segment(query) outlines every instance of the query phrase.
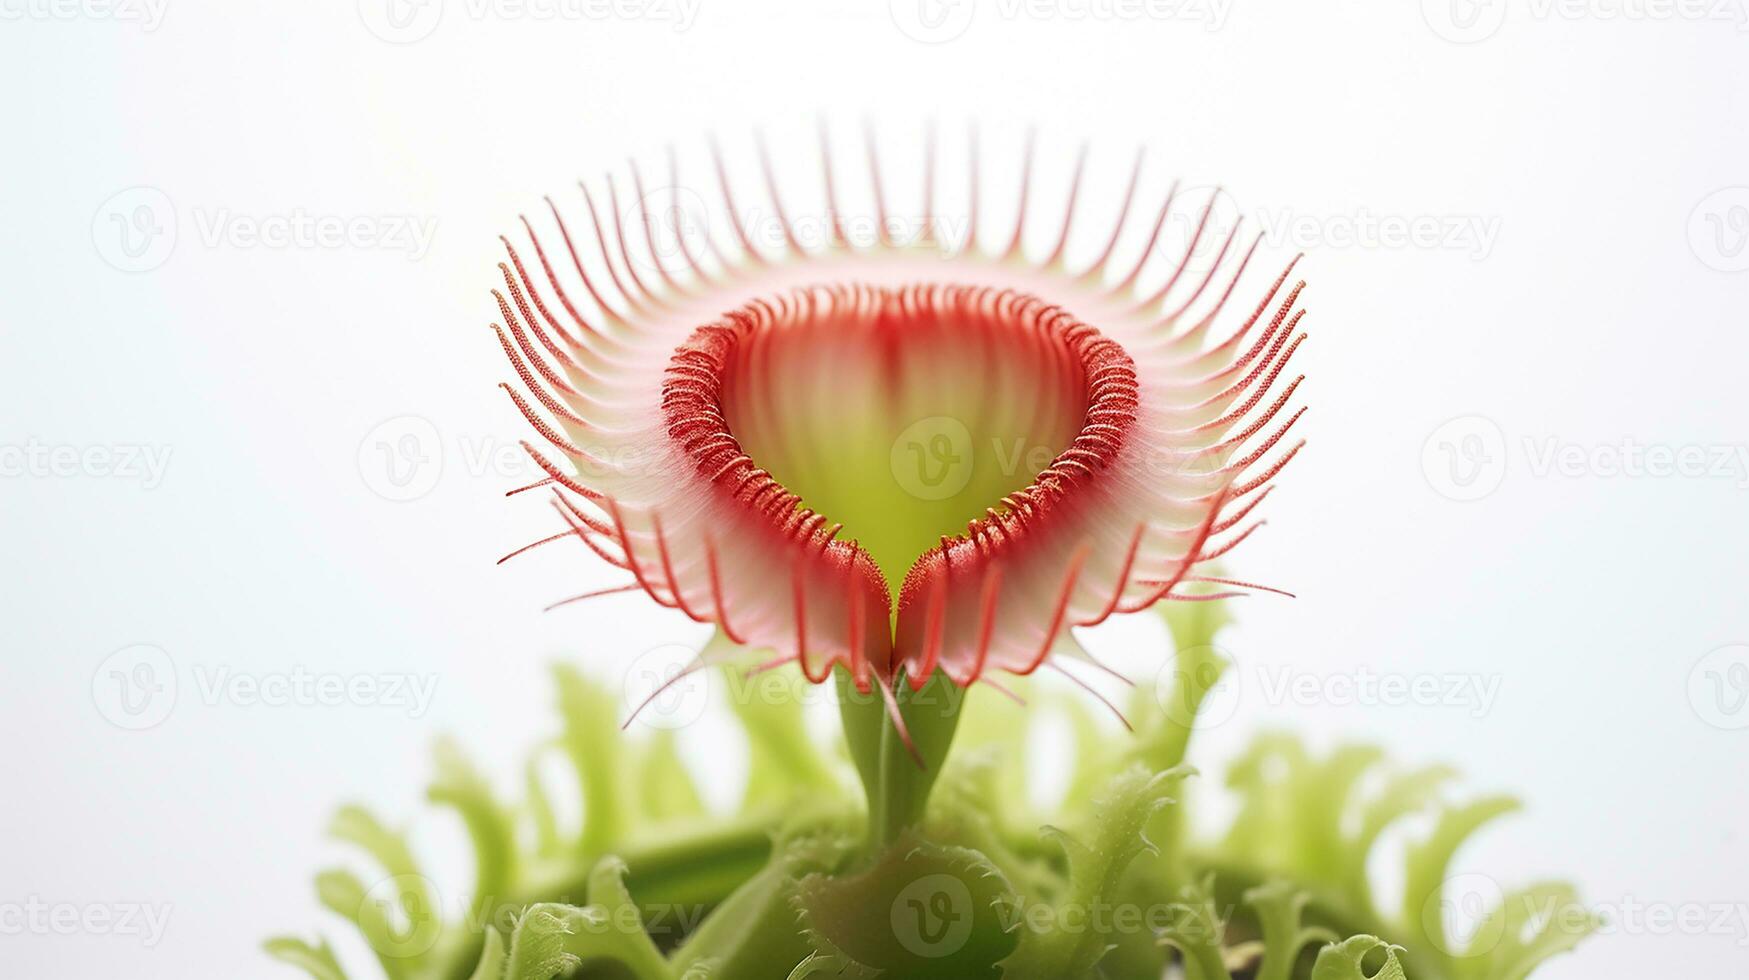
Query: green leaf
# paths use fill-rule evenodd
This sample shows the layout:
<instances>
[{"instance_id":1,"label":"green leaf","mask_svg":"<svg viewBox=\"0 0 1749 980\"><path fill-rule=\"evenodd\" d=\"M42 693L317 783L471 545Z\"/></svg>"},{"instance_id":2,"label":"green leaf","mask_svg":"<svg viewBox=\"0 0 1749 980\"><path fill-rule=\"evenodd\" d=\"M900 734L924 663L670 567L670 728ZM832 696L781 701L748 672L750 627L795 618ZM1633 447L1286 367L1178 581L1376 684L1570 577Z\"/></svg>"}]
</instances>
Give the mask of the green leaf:
<instances>
[{"instance_id":1,"label":"green leaf","mask_svg":"<svg viewBox=\"0 0 1749 980\"><path fill-rule=\"evenodd\" d=\"M1065 710L1069 717L1073 739L1070 751L1071 776L1064 798L1064 817L1078 817L1083 814L1075 811L1095 800L1121 769L1122 753L1115 748L1119 743L1101 726L1088 699L1071 694L1051 699Z\"/></svg>"},{"instance_id":2,"label":"green leaf","mask_svg":"<svg viewBox=\"0 0 1749 980\"><path fill-rule=\"evenodd\" d=\"M558 705L565 724L559 740L576 774L584 806L583 825L578 843L581 852L588 855L606 854L623 838L628 824L623 788L626 780L621 756L625 741L617 720L618 706L614 699L567 664L556 664L552 670L558 689Z\"/></svg>"},{"instance_id":3,"label":"green leaf","mask_svg":"<svg viewBox=\"0 0 1749 980\"><path fill-rule=\"evenodd\" d=\"M638 753L639 800L642 819L650 821L667 821L697 817L707 814L706 808L688 770L678 754L677 741L672 731L664 729L658 731Z\"/></svg>"},{"instance_id":4,"label":"green leaf","mask_svg":"<svg viewBox=\"0 0 1749 980\"><path fill-rule=\"evenodd\" d=\"M847 834L811 831L779 834L768 864L714 909L673 955L670 966L684 976L708 977L712 980L769 980L777 971L807 960L814 951L803 938L795 908L797 879L805 874L828 873L837 868L852 846Z\"/></svg>"},{"instance_id":5,"label":"green leaf","mask_svg":"<svg viewBox=\"0 0 1749 980\"><path fill-rule=\"evenodd\" d=\"M507 956L502 937L496 928L487 927L479 960L474 970L470 975L469 980L504 980L504 973L507 962Z\"/></svg>"},{"instance_id":6,"label":"green leaf","mask_svg":"<svg viewBox=\"0 0 1749 980\"><path fill-rule=\"evenodd\" d=\"M796 902L807 935L819 957L832 961L840 977L888 976L905 980L996 980L1001 976L996 965L1016 947L1005 913L1015 907L1015 896L1000 871L976 851L927 842L909 831L878 855L872 865L855 874L832 876L812 873L797 884Z\"/></svg>"},{"instance_id":7,"label":"green leaf","mask_svg":"<svg viewBox=\"0 0 1749 980\"><path fill-rule=\"evenodd\" d=\"M1312 971L1311 980L1408 980L1398 956L1403 950L1371 935L1358 935L1339 943L1328 944L1319 953ZM1365 963L1369 957L1380 964L1376 972L1367 973ZM1374 952L1383 950L1381 956L1374 956Z\"/></svg>"},{"instance_id":8,"label":"green leaf","mask_svg":"<svg viewBox=\"0 0 1749 980\"><path fill-rule=\"evenodd\" d=\"M585 910L571 906L544 903L530 906L520 916L513 930L503 980L551 980L556 976L567 974L580 964L580 959L565 948L567 938L576 931L580 931L591 917Z\"/></svg>"},{"instance_id":9,"label":"green leaf","mask_svg":"<svg viewBox=\"0 0 1749 980\"><path fill-rule=\"evenodd\" d=\"M275 959L301 969L314 980L348 980L325 939L313 947L303 940L293 937L275 937L266 941L263 946L267 954Z\"/></svg>"},{"instance_id":10,"label":"green leaf","mask_svg":"<svg viewBox=\"0 0 1749 980\"><path fill-rule=\"evenodd\" d=\"M330 822L329 835L353 843L370 853L390 876L389 888L377 887L376 892L393 891L400 917L413 926L440 930L440 914L433 884L422 873L403 835L390 831L367 810L357 806L346 806L338 810ZM417 965L425 960L425 949L415 953L407 953L405 957Z\"/></svg>"},{"instance_id":11,"label":"green leaf","mask_svg":"<svg viewBox=\"0 0 1749 980\"><path fill-rule=\"evenodd\" d=\"M749 674L731 663L725 666L725 682L730 693L729 701L749 741L749 777L742 801L743 813L766 803L779 803L816 792L837 792L840 784L832 766L805 727L804 700L797 696L797 685L805 682L793 667ZM714 661L733 657L733 644L718 631L701 655ZM712 646L718 647L714 659Z\"/></svg>"},{"instance_id":12,"label":"green leaf","mask_svg":"<svg viewBox=\"0 0 1749 980\"><path fill-rule=\"evenodd\" d=\"M330 870L316 876L318 899L330 910L355 924L377 957L386 975L393 980L411 976L420 960L437 942L443 929L435 907L425 906L418 915L401 922L391 911L391 906L420 908L411 904L409 892L429 885L424 880L390 876L381 880L368 890L358 876L347 870Z\"/></svg>"},{"instance_id":13,"label":"green leaf","mask_svg":"<svg viewBox=\"0 0 1749 980\"><path fill-rule=\"evenodd\" d=\"M1054 895L1064 886L1061 878L1043 862L1023 858L1011 844L1006 794L1001 781L1003 772L1015 768L1001 766L1001 746L985 745L972 750L957 752L932 796L927 828L930 839L950 841L977 851L998 868L1023 894Z\"/></svg>"},{"instance_id":14,"label":"green leaf","mask_svg":"<svg viewBox=\"0 0 1749 980\"><path fill-rule=\"evenodd\" d=\"M1417 942L1417 950L1440 958L1449 965L1459 952L1446 932L1444 915L1446 882L1451 860L1458 848L1486 823L1519 808L1519 802L1509 797L1495 796L1480 799L1466 805L1444 809L1433 829L1425 839L1409 847L1406 862L1403 919L1409 936Z\"/></svg>"},{"instance_id":15,"label":"green leaf","mask_svg":"<svg viewBox=\"0 0 1749 980\"><path fill-rule=\"evenodd\" d=\"M1240 798L1241 806L1228 831L1223 847L1225 853L1244 856L1249 861L1274 874L1303 879L1306 868L1304 844L1300 837L1302 824L1313 819L1313 800L1305 798L1306 774L1314 764L1299 739L1281 732L1266 732L1256 737L1246 751L1233 762L1227 774L1227 784Z\"/></svg>"},{"instance_id":16,"label":"green leaf","mask_svg":"<svg viewBox=\"0 0 1749 980\"><path fill-rule=\"evenodd\" d=\"M1599 918L1581 903L1574 888L1562 882L1543 882L1509 894L1478 926L1457 964L1459 976L1473 980L1523 980L1549 958L1571 950L1600 927Z\"/></svg>"},{"instance_id":17,"label":"green leaf","mask_svg":"<svg viewBox=\"0 0 1749 980\"><path fill-rule=\"evenodd\" d=\"M1138 733L1135 754L1145 765L1158 771L1182 764L1201 708L1211 690L1219 683L1229 664L1214 644L1215 635L1232 620L1223 602L1182 602L1162 601L1154 607L1167 624L1174 646L1172 670L1160 672L1155 685L1139 684L1134 695L1133 714L1144 722Z\"/></svg>"},{"instance_id":18,"label":"green leaf","mask_svg":"<svg viewBox=\"0 0 1749 980\"><path fill-rule=\"evenodd\" d=\"M1171 671L1160 671L1154 684L1137 684L1132 711L1140 726L1130 756L1151 771L1166 771L1185 763L1189 745L1206 699L1222 679L1231 663L1214 644L1215 635L1232 620L1224 602L1184 602L1163 601L1154 606L1168 626L1174 649ZM1163 809L1154 819L1151 830L1162 852L1153 872L1161 885L1170 888L1190 882L1191 872L1185 864L1186 815L1182 806Z\"/></svg>"},{"instance_id":19,"label":"green leaf","mask_svg":"<svg viewBox=\"0 0 1749 980\"><path fill-rule=\"evenodd\" d=\"M540 774L541 752L537 750L529 755L524 766L524 787L526 795L524 810L528 813L535 828L536 841L535 852L543 856L554 856L560 848L556 817L548 794Z\"/></svg>"},{"instance_id":20,"label":"green leaf","mask_svg":"<svg viewBox=\"0 0 1749 980\"><path fill-rule=\"evenodd\" d=\"M615 857L601 859L588 878L589 903L582 907L550 903L534 904L524 911L513 931L503 980L546 980L572 972L590 963L614 964L616 975L635 980L673 980L674 974L649 937L640 911L624 887L625 865Z\"/></svg>"},{"instance_id":21,"label":"green leaf","mask_svg":"<svg viewBox=\"0 0 1749 980\"><path fill-rule=\"evenodd\" d=\"M1125 873L1138 855L1154 849L1145 832L1152 815L1172 802L1171 791L1191 770L1182 767L1154 774L1138 766L1121 774L1094 808L1091 825L1080 840L1052 827L1044 832L1061 847L1068 864L1068 887L1063 897L1052 903L1046 925L1040 929L1023 895L1015 921L1024 922L1015 952L1002 962L1004 980L1067 980L1090 975L1125 923L1106 920L1104 912L1119 907L1114 896ZM1138 929L1144 925L1139 922L1127 928Z\"/></svg>"},{"instance_id":22,"label":"green leaf","mask_svg":"<svg viewBox=\"0 0 1749 980\"><path fill-rule=\"evenodd\" d=\"M990 800L993 816L1003 817L1002 822L1031 834L1039 822L1026 816L1032 811L1026 785L1024 760L1026 755L1028 733L1037 716L1028 705L1019 704L993 690L975 685L966 694L955 739L954 760L979 757L993 764ZM1015 693L1034 702L1041 694L1028 676L1010 682Z\"/></svg>"},{"instance_id":23,"label":"green leaf","mask_svg":"<svg viewBox=\"0 0 1749 980\"><path fill-rule=\"evenodd\" d=\"M482 916L490 915L492 904L502 901L509 893L518 866L511 815L493 799L489 784L467 759L458 746L448 739L441 739L435 748L437 774L426 795L434 803L454 808L462 818L475 851L475 912Z\"/></svg>"},{"instance_id":24,"label":"green leaf","mask_svg":"<svg viewBox=\"0 0 1749 980\"><path fill-rule=\"evenodd\" d=\"M1349 865L1343 877L1343 889L1355 909L1374 909L1366 859L1384 831L1393 823L1436 802L1439 789L1457 774L1446 766L1434 766L1391 777L1382 791L1362 807L1359 827L1346 848Z\"/></svg>"},{"instance_id":25,"label":"green leaf","mask_svg":"<svg viewBox=\"0 0 1749 980\"><path fill-rule=\"evenodd\" d=\"M1199 882L1180 886L1178 900L1169 907L1173 917L1160 934L1160 942L1179 951L1183 957L1182 964L1186 980L1230 980L1223 944L1225 939L1226 923L1214 899L1213 876L1209 875Z\"/></svg>"},{"instance_id":26,"label":"green leaf","mask_svg":"<svg viewBox=\"0 0 1749 980\"><path fill-rule=\"evenodd\" d=\"M1303 948L1313 942L1333 942L1338 938L1327 929L1302 927L1303 914L1311 896L1286 880L1278 880L1246 890L1244 900L1255 909L1263 936L1264 949L1262 965L1253 980L1288 980Z\"/></svg>"},{"instance_id":27,"label":"green leaf","mask_svg":"<svg viewBox=\"0 0 1749 980\"><path fill-rule=\"evenodd\" d=\"M624 883L626 865L619 858L610 856L598 861L589 878L588 893L590 918L584 920L584 932L570 934L565 947L582 962L598 959L614 962L624 967L640 980L664 980L672 974L667 963L647 932L641 911L628 892Z\"/></svg>"}]
</instances>

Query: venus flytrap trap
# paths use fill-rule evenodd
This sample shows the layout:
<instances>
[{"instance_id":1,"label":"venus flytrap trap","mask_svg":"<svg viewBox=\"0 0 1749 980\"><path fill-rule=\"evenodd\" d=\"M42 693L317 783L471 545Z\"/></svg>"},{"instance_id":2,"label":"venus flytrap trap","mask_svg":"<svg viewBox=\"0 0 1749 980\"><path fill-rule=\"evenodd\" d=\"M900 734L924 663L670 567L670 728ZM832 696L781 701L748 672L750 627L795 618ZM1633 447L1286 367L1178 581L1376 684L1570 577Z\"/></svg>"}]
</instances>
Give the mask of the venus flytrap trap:
<instances>
[{"instance_id":1,"label":"venus flytrap trap","mask_svg":"<svg viewBox=\"0 0 1749 980\"><path fill-rule=\"evenodd\" d=\"M744 798L732 814L710 811L680 760L671 734L628 738L613 699L566 667L556 672L563 731L529 760L523 801L506 805L453 745L441 745L430 799L460 816L477 855L473 896L458 904L424 874L404 837L359 808L342 810L330 832L366 851L383 873L375 885L347 870L319 877L321 900L357 926L391 980L490 980L868 977L1018 980L1185 977L1189 980L1516 980L1584 935L1591 921L1526 913L1536 902L1576 905L1567 889L1540 885L1498 903L1473 937L1447 934L1445 880L1458 845L1511 801L1443 802L1444 770L1394 774L1373 749L1346 748L1317 759L1287 736L1264 736L1228 775L1242 807L1223 839L1194 840L1181 801L1197 780L1185 759L1199 714L1227 665L1213 645L1230 597L1273 590L1221 576L1213 564L1258 527L1249 517L1300 445L1285 442L1300 415L1285 369L1303 337L1291 263L1234 326L1215 329L1256 253L1202 203L1189 244L1175 259L1155 254L1162 226L1183 207L1175 185L1151 222L1130 226L1141 158L1093 263L1069 267L1084 156L1048 256L1027 256L1031 141L1013 233L992 251L981 233L975 144L965 221L936 222L934 140L929 141L918 236L895 240L874 142L867 147L877 241L846 237L831 154L824 154L824 246L804 247L792 229L808 215L760 152L766 194L786 233L776 250L754 245L720 155L713 162L727 227L699 239L659 225L635 165L629 213L608 180L608 223L585 184L588 234L573 234L554 204L555 251L524 220L530 261L506 238L495 334L521 386L502 386L546 446L524 445L544 478L511 493L546 492L562 530L525 548L577 544L628 579L559 604L636 591L717 630L688 668L754 676L793 669L837 696L843 751L808 738L799 697L734 699L752 758ZM1177 665L1161 691L1139 690L1123 719L1132 736L1114 739L1087 704L1106 700L1081 674L1106 672L1071 631L1152 607L1167 617ZM1025 696L1062 701L1071 718L1069 792L1054 815L1034 815L1024 790ZM1378 908L1366 869L1383 831L1410 814L1433 814L1434 830L1408 850L1402 908ZM561 827L540 768L554 750L569 764L584 811L580 827ZM346 976L328 945L273 939L268 951L322 980ZM1034 690L1040 668L1082 685L1088 700ZM1204 271L1188 272L1204 238L1219 249Z\"/></svg>"}]
</instances>

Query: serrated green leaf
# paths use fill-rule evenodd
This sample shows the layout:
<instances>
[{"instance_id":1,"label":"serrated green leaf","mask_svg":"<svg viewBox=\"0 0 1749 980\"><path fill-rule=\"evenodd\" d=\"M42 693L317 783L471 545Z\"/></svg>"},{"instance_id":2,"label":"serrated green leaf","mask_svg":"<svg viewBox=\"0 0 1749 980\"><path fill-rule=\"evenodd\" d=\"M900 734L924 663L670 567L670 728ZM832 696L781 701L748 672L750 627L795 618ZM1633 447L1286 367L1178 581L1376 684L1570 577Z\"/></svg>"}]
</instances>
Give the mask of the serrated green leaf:
<instances>
[{"instance_id":1,"label":"serrated green leaf","mask_svg":"<svg viewBox=\"0 0 1749 980\"><path fill-rule=\"evenodd\" d=\"M1049 827L1046 832L1063 850L1069 870L1067 891L1053 906L1046 928L1037 928L1023 897L1015 921L1026 923L1014 952L1002 962L1004 980L1069 980L1090 975L1115 938L1119 922L1096 923L1095 911L1115 908L1118 886L1136 856L1154 849L1145 832L1153 815L1173 801L1170 793L1191 771L1184 767L1153 774L1138 766L1124 772L1113 781L1104 799L1095 804L1091 821L1081 840Z\"/></svg>"},{"instance_id":2,"label":"serrated green leaf","mask_svg":"<svg viewBox=\"0 0 1749 980\"><path fill-rule=\"evenodd\" d=\"M778 835L768 864L718 906L675 952L669 963L680 973L718 980L766 980L779 970L807 961L814 950L804 941L795 907L797 878L806 874L828 873L837 868L851 848L850 838L829 831Z\"/></svg>"},{"instance_id":3,"label":"serrated green leaf","mask_svg":"<svg viewBox=\"0 0 1749 980\"><path fill-rule=\"evenodd\" d=\"M1171 905L1172 918L1160 935L1160 943L1178 950L1181 955L1185 980L1230 980L1224 948L1226 923L1214 899L1213 878L1211 874L1199 882L1184 885L1179 889L1178 900Z\"/></svg>"},{"instance_id":4,"label":"serrated green leaf","mask_svg":"<svg viewBox=\"0 0 1749 980\"><path fill-rule=\"evenodd\" d=\"M932 796L927 830L932 839L951 841L977 851L1003 872L1021 894L1053 898L1067 885L1042 861L1024 859L1011 845L1003 792L999 787L1002 770L999 745L984 745L972 750L957 752Z\"/></svg>"},{"instance_id":5,"label":"serrated green leaf","mask_svg":"<svg viewBox=\"0 0 1749 980\"><path fill-rule=\"evenodd\" d=\"M530 906L520 916L513 930L503 980L548 980L567 973L580 964L579 958L565 949L566 939L575 931L580 930L589 916L583 909L570 906L544 903Z\"/></svg>"},{"instance_id":6,"label":"serrated green leaf","mask_svg":"<svg viewBox=\"0 0 1749 980\"><path fill-rule=\"evenodd\" d=\"M908 832L879 854L872 865L855 874L832 876L812 874L797 883L796 904L808 939L819 956L833 960L843 978L886 976L908 980L998 980L998 963L1016 947L1004 916L1017 900L999 869L974 851L927 842Z\"/></svg>"},{"instance_id":7,"label":"serrated green leaf","mask_svg":"<svg viewBox=\"0 0 1749 980\"><path fill-rule=\"evenodd\" d=\"M1312 971L1311 980L1408 980L1398 954L1403 950L1371 935L1353 936L1340 943L1333 943L1320 950ZM1382 961L1376 972L1366 973L1365 962L1369 957L1374 958L1375 951L1381 951Z\"/></svg>"},{"instance_id":8,"label":"serrated green leaf","mask_svg":"<svg viewBox=\"0 0 1749 980\"><path fill-rule=\"evenodd\" d=\"M657 948L646 930L641 910L627 890L624 881L626 866L619 858L610 856L599 860L589 876L588 893L590 917L582 921L583 929L568 936L564 947L582 962L598 959L615 962L639 980L665 980L672 975L666 960Z\"/></svg>"}]
</instances>

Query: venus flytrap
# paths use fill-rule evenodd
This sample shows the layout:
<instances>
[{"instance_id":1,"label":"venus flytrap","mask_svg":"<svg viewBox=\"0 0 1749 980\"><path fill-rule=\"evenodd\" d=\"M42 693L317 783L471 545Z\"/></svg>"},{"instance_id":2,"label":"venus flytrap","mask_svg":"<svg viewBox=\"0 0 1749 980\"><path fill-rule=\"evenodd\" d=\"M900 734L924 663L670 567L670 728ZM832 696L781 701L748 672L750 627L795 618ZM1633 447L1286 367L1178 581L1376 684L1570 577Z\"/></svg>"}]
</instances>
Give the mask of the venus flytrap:
<instances>
[{"instance_id":1,"label":"venus flytrap","mask_svg":"<svg viewBox=\"0 0 1749 980\"><path fill-rule=\"evenodd\" d=\"M1318 759L1288 736L1264 736L1227 776L1242 806L1223 839L1196 840L1181 802L1200 779L1186 761L1196 722L1227 666L1215 643L1229 596L1272 590L1220 576L1213 564L1257 528L1249 517L1298 447L1283 442L1298 417L1285 367L1303 337L1291 264L1232 328L1213 329L1253 257L1234 230L1209 229L1210 200L1185 251L1161 270L1148 261L1178 192L1138 229L1141 257L1114 267L1137 183L1091 266L1066 262L1082 167L1051 253L1035 260L1024 249L1030 188L1007 246L986 250L972 206L966 239L849 240L826 157L826 244L803 248L786 216L780 249L755 247L723 177L728 234L675 241L685 265L663 266L641 173L632 169L633 221L607 182L609 225L584 187L591 236L575 236L552 207L559 248L549 251L526 220L531 262L506 239L496 336L520 384L503 388L547 447L524 446L545 478L513 492L546 491L563 529L527 547L577 545L630 580L573 600L636 592L717 630L687 671L726 670L742 680L790 669L837 694L843 753L808 737L795 688L732 688L751 754L747 791L732 814L708 809L669 735L628 738L612 698L568 668L557 672L562 729L535 757L559 750L584 806L579 827L561 826L537 760L530 759L521 803L505 804L453 745L442 745L430 798L462 819L476 855L475 890L456 916L401 835L357 808L343 810L332 831L374 860L379 880L338 869L318 879L322 901L359 928L391 980L902 978L909 980L1156 980L1174 967L1190 980L1514 980L1579 937L1501 906L1493 945L1457 944L1422 912L1443 907L1445 877L1463 839L1512 805L1501 797L1449 806L1436 794L1448 773L1390 773L1375 749L1345 748ZM1072 631L1147 608L1165 612L1177 664L1164 692L1137 692L1127 739L1095 721L1086 702L1038 690L1029 675L1050 669L1103 698L1076 670L1102 670ZM1060 700L1070 713L1068 795L1055 814L1033 815L1024 790L1025 696ZM1433 813L1435 830L1408 852L1404 909L1378 909L1366 869L1381 832L1411 813ZM268 952L322 980L345 977L328 945L274 939ZM1037 472L978 457L984 446L1048 445ZM1219 253L1206 271L1185 275L1206 232ZM884 230L888 206L871 143L871 190ZM934 216L932 143L922 212ZM772 209L788 213L766 159Z\"/></svg>"}]
</instances>

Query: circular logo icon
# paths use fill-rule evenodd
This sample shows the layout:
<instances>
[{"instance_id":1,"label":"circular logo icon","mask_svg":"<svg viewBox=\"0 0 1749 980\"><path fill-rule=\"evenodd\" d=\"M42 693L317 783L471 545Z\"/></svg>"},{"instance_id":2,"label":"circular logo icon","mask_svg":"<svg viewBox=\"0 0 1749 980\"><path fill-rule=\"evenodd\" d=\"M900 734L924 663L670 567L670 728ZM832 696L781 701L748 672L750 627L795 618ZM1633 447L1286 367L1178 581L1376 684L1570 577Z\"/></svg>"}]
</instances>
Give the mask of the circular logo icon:
<instances>
[{"instance_id":1,"label":"circular logo icon","mask_svg":"<svg viewBox=\"0 0 1749 980\"><path fill-rule=\"evenodd\" d=\"M365 436L357 449L357 463L360 475L366 486L382 498L396 502L408 502L425 496L436 486L442 474L443 464L441 438L435 425L428 420L418 416L399 416L380 423Z\"/></svg>"},{"instance_id":2,"label":"circular logo icon","mask_svg":"<svg viewBox=\"0 0 1749 980\"><path fill-rule=\"evenodd\" d=\"M1241 669L1236 657L1222 647L1207 645L1180 651L1156 676L1155 698L1174 724L1195 730L1205 730L1217 727L1232 719L1237 712L1241 697ZM1205 692L1198 703L1193 696L1197 689Z\"/></svg>"},{"instance_id":3,"label":"circular logo icon","mask_svg":"<svg viewBox=\"0 0 1749 980\"><path fill-rule=\"evenodd\" d=\"M1499 487L1505 476L1507 467L1505 435L1497 424L1484 416L1464 416L1446 422L1429 435L1422 448L1422 469L1427 482L1438 494L1455 501L1474 501L1487 496Z\"/></svg>"},{"instance_id":4,"label":"circular logo icon","mask_svg":"<svg viewBox=\"0 0 1749 980\"><path fill-rule=\"evenodd\" d=\"M966 883L953 875L938 873L919 877L897 894L890 910L890 923L895 937L903 948L922 958L933 959L949 956L960 951L969 939L973 924L973 901Z\"/></svg>"},{"instance_id":5,"label":"circular logo icon","mask_svg":"<svg viewBox=\"0 0 1749 980\"><path fill-rule=\"evenodd\" d=\"M1738 644L1721 647L1710 652L1695 665L1688 678L1688 696L1694 711L1708 724L1724 730L1741 730L1749 728L1749 645Z\"/></svg>"},{"instance_id":6,"label":"circular logo icon","mask_svg":"<svg viewBox=\"0 0 1749 980\"><path fill-rule=\"evenodd\" d=\"M1212 185L1179 187L1173 197L1173 204L1162 225L1148 268L1164 270L1162 277L1173 273L1182 264L1184 273L1172 291L1172 296L1186 295L1184 288L1197 282L1195 273L1207 273L1220 261L1233 259L1233 249L1223 250L1229 234L1242 216L1236 199L1224 190Z\"/></svg>"},{"instance_id":7,"label":"circular logo icon","mask_svg":"<svg viewBox=\"0 0 1749 980\"><path fill-rule=\"evenodd\" d=\"M369 31L382 40L397 44L408 44L422 40L435 31L443 15L443 0L358 0L359 15Z\"/></svg>"},{"instance_id":8,"label":"circular logo icon","mask_svg":"<svg viewBox=\"0 0 1749 980\"><path fill-rule=\"evenodd\" d=\"M949 416L935 416L918 420L901 432L892 445L890 452L890 469L899 486L909 494L921 500L945 500L957 495L970 482L974 467L972 435L963 422Z\"/></svg>"},{"instance_id":9,"label":"circular logo icon","mask_svg":"<svg viewBox=\"0 0 1749 980\"><path fill-rule=\"evenodd\" d=\"M624 227L642 229L645 248L634 246L627 249L631 261L643 267L672 276L686 274L708 254L710 211L704 197L689 188L670 186L652 189L638 198L620 215Z\"/></svg>"},{"instance_id":10,"label":"circular logo icon","mask_svg":"<svg viewBox=\"0 0 1749 980\"><path fill-rule=\"evenodd\" d=\"M1488 876L1474 873L1455 876L1444 881L1439 889L1427 897L1422 908L1422 924L1427 935L1435 938L1435 944L1448 956L1467 958L1484 955L1492 951L1504 936L1505 916L1497 913L1503 911L1505 896L1498 882Z\"/></svg>"},{"instance_id":11,"label":"circular logo icon","mask_svg":"<svg viewBox=\"0 0 1749 980\"><path fill-rule=\"evenodd\" d=\"M946 43L963 35L972 24L975 13L975 0L889 0L889 13L894 23L903 34L916 41L928 44Z\"/></svg>"},{"instance_id":12,"label":"circular logo icon","mask_svg":"<svg viewBox=\"0 0 1749 980\"><path fill-rule=\"evenodd\" d=\"M107 656L98 666L91 679L91 694L98 711L110 722L120 728L137 731L155 727L169 717L176 703L178 682L175 664L165 651L153 645L137 644L116 651Z\"/></svg>"},{"instance_id":13,"label":"circular logo icon","mask_svg":"<svg viewBox=\"0 0 1749 980\"><path fill-rule=\"evenodd\" d=\"M398 959L422 956L435 946L443 931L442 916L434 898L437 893L433 882L424 876L415 874L402 874L383 879L369 888L360 903L361 921L369 921L368 916L380 918L384 925L382 930L366 930L370 946L384 958Z\"/></svg>"},{"instance_id":14,"label":"circular logo icon","mask_svg":"<svg viewBox=\"0 0 1749 980\"><path fill-rule=\"evenodd\" d=\"M664 644L644 652L629 663L624 674L623 685L629 718L652 728L671 730L683 728L695 723L703 714L709 701L709 675L697 667L698 655L694 649L680 644Z\"/></svg>"},{"instance_id":15,"label":"circular logo icon","mask_svg":"<svg viewBox=\"0 0 1749 980\"><path fill-rule=\"evenodd\" d=\"M1439 37L1450 42L1464 44L1480 42L1493 36L1504 24L1507 12L1507 0L1422 0L1422 13L1426 22Z\"/></svg>"},{"instance_id":16,"label":"circular logo icon","mask_svg":"<svg viewBox=\"0 0 1749 980\"><path fill-rule=\"evenodd\" d=\"M138 186L115 193L100 205L93 217L92 228L93 241L99 254L109 264L122 272L137 273L156 269L168 260L175 247L177 235L177 217L173 203L166 193L156 187Z\"/></svg>"},{"instance_id":17,"label":"circular logo icon","mask_svg":"<svg viewBox=\"0 0 1749 980\"><path fill-rule=\"evenodd\" d=\"M1738 186L1719 190L1703 199L1690 214L1687 230L1691 250L1708 267L1723 272L1734 273L1749 270L1749 187Z\"/></svg>"}]
</instances>

